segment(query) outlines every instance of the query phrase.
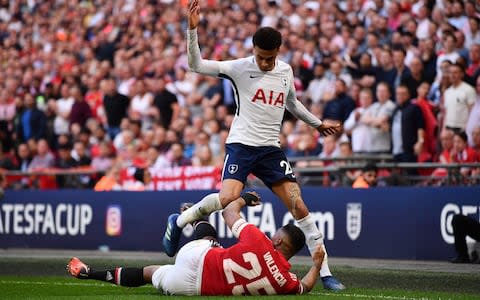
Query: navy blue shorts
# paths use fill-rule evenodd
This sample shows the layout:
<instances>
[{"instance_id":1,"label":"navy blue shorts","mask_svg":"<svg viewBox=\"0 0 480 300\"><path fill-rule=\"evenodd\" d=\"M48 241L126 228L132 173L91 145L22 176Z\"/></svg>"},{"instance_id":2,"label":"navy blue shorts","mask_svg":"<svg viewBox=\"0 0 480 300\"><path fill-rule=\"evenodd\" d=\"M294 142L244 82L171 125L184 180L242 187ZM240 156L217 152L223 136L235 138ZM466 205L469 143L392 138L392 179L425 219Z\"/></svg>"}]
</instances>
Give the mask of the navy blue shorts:
<instances>
[{"instance_id":1,"label":"navy blue shorts","mask_svg":"<svg viewBox=\"0 0 480 300\"><path fill-rule=\"evenodd\" d=\"M235 179L245 183L248 175L251 173L260 179L267 187L271 188L273 184L285 179L292 181L296 181L293 170L284 153L280 148L272 146L265 146L257 147L245 145L237 143L226 144L226 153L222 175L222 179Z\"/></svg>"}]
</instances>

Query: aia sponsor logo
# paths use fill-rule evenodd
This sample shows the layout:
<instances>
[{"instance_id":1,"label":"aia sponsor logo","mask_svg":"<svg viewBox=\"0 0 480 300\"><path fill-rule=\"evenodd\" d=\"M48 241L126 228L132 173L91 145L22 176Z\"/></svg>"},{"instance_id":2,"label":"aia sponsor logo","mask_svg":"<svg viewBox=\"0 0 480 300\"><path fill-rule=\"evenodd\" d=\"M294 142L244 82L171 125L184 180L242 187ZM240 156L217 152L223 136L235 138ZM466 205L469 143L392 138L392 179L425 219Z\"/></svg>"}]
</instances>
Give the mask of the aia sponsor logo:
<instances>
[{"instance_id":1,"label":"aia sponsor logo","mask_svg":"<svg viewBox=\"0 0 480 300\"><path fill-rule=\"evenodd\" d=\"M256 91L256 92L254 96L251 101L255 103L257 102L261 102L264 104L276 106L283 107L285 102L285 94L282 92L277 92L270 90L265 91L261 88Z\"/></svg>"}]
</instances>

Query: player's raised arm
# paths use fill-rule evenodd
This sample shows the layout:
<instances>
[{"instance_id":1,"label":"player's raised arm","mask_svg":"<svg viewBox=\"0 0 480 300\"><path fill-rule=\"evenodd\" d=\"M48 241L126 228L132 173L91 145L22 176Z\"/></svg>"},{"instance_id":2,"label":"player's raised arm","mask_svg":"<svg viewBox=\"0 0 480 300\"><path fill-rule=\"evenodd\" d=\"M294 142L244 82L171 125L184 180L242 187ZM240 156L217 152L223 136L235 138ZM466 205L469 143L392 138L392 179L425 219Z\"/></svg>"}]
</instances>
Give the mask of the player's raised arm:
<instances>
[{"instance_id":1,"label":"player's raised arm","mask_svg":"<svg viewBox=\"0 0 480 300\"><path fill-rule=\"evenodd\" d=\"M247 205L250 206L255 206L260 204L260 200L259 195L255 192L245 192L241 197L234 201L233 201L226 206L222 213L225 222L229 228L233 231L232 226L240 219L242 219L240 212L243 207Z\"/></svg>"},{"instance_id":2,"label":"player's raised arm","mask_svg":"<svg viewBox=\"0 0 480 300\"><path fill-rule=\"evenodd\" d=\"M200 6L198 0L194 0L189 3L188 9L188 21L189 25L187 33L187 44L188 64L191 70L195 72L207 75L216 76L220 73L220 67L218 62L210 60L206 60L202 59L198 42L197 29L199 23L200 17Z\"/></svg>"}]
</instances>

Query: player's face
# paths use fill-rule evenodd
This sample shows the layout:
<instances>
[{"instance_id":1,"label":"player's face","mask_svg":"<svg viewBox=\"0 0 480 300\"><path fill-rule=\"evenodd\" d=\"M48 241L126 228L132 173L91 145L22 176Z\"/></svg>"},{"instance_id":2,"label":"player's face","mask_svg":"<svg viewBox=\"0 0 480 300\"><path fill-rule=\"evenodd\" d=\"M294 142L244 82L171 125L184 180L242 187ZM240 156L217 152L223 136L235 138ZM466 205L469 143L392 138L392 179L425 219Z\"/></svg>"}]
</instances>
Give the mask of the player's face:
<instances>
[{"instance_id":1,"label":"player's face","mask_svg":"<svg viewBox=\"0 0 480 300\"><path fill-rule=\"evenodd\" d=\"M279 49L269 50L265 50L255 46L254 49L254 53L256 62L260 70L264 72L271 71L275 66L275 61L279 51Z\"/></svg>"}]
</instances>

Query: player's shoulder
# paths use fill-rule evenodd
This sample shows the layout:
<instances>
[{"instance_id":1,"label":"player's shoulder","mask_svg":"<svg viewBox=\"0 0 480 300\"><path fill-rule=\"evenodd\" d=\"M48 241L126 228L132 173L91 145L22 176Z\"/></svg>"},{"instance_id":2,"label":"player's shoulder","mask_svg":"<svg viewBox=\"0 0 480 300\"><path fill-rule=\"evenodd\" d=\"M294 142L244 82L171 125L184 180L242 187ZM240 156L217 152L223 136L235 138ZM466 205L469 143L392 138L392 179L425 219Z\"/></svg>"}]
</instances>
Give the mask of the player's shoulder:
<instances>
[{"instance_id":1,"label":"player's shoulder","mask_svg":"<svg viewBox=\"0 0 480 300\"><path fill-rule=\"evenodd\" d=\"M287 63L281 60L277 60L277 64L279 72L280 71L291 71L292 69L292 67Z\"/></svg>"}]
</instances>

